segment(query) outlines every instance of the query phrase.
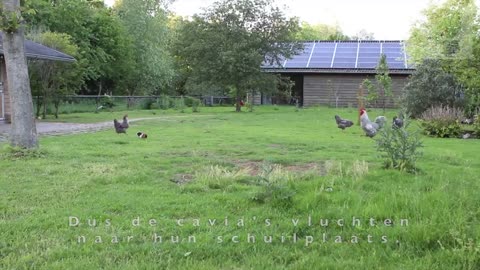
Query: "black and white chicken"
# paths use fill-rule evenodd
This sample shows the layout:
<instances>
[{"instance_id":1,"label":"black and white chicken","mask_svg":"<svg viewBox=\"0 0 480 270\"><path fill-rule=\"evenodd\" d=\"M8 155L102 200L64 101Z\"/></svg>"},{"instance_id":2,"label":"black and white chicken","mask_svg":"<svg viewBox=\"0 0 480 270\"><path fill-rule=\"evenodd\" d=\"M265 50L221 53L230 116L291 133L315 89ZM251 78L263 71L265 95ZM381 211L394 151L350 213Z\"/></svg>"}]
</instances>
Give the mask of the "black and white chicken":
<instances>
[{"instance_id":1,"label":"black and white chicken","mask_svg":"<svg viewBox=\"0 0 480 270\"><path fill-rule=\"evenodd\" d=\"M402 128L404 124L403 119L400 118L396 116L393 117L392 127L393 129Z\"/></svg>"},{"instance_id":2,"label":"black and white chicken","mask_svg":"<svg viewBox=\"0 0 480 270\"><path fill-rule=\"evenodd\" d=\"M126 131L129 127L128 119L127 116L129 115L125 115L123 118L123 119L122 123L118 122L118 120L116 119L114 119L114 125L116 133L120 134L121 133L127 134L126 133Z\"/></svg>"},{"instance_id":3,"label":"black and white chicken","mask_svg":"<svg viewBox=\"0 0 480 270\"><path fill-rule=\"evenodd\" d=\"M343 130L346 128L353 126L354 123L351 121L346 119L342 119L339 115L335 115L335 119L337 124L337 127Z\"/></svg>"},{"instance_id":4,"label":"black and white chicken","mask_svg":"<svg viewBox=\"0 0 480 270\"><path fill-rule=\"evenodd\" d=\"M378 130L380 130L385 125L386 121L386 117L384 116L380 116L376 117L374 122L370 121L370 120L367 113L365 109L361 108L363 109L360 109L360 118L361 126L367 136L372 138L373 137L377 134Z\"/></svg>"}]
</instances>

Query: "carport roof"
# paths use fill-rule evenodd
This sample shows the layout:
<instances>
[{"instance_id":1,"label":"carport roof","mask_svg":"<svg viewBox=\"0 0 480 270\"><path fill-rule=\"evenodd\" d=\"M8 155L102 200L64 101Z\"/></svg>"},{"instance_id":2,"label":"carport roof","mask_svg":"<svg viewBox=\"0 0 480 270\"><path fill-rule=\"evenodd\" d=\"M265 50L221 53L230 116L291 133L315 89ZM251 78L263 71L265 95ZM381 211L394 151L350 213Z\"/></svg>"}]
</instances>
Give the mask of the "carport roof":
<instances>
[{"instance_id":1,"label":"carport roof","mask_svg":"<svg viewBox=\"0 0 480 270\"><path fill-rule=\"evenodd\" d=\"M25 53L28 58L40 59L47 60L51 60L67 62L72 62L76 59L71 56L51 48L25 39ZM0 55L4 55L3 44L3 34L4 33L0 32Z\"/></svg>"}]
</instances>

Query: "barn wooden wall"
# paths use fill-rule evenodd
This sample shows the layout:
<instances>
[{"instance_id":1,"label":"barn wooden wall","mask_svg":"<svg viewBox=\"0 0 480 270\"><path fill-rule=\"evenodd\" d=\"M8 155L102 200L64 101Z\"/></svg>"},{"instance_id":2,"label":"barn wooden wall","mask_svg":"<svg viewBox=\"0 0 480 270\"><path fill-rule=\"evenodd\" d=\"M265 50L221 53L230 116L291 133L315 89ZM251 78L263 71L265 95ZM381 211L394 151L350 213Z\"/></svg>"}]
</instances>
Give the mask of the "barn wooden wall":
<instances>
[{"instance_id":1,"label":"barn wooden wall","mask_svg":"<svg viewBox=\"0 0 480 270\"><path fill-rule=\"evenodd\" d=\"M374 75L356 74L306 74L304 77L303 94L304 102L304 106L321 105L327 105L334 106L345 107L349 106L356 107L357 105L357 98L359 86L367 76L374 83ZM392 87L394 95L394 99L400 97L402 91L407 81L408 75L391 75L392 79ZM387 107L393 107L395 106L393 102L387 103ZM377 107L382 107L383 103L379 100ZM367 90L365 88L365 94L367 94ZM372 104L370 107L374 107Z\"/></svg>"}]
</instances>

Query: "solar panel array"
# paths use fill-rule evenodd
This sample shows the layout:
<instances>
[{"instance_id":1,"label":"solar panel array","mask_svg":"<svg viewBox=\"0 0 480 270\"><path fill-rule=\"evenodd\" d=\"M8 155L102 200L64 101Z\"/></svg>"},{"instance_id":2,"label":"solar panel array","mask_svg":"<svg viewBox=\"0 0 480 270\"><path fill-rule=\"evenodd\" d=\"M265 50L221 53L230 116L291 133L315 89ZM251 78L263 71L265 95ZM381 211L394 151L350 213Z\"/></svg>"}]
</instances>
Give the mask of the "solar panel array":
<instances>
[{"instance_id":1,"label":"solar panel array","mask_svg":"<svg viewBox=\"0 0 480 270\"><path fill-rule=\"evenodd\" d=\"M408 63L404 45L401 41L318 41L314 42L308 42L304 43L304 50L292 58L284 60L281 67L268 65L262 66L265 68L304 69L375 69L382 54L386 54L387 63L390 69L413 69Z\"/></svg>"}]
</instances>

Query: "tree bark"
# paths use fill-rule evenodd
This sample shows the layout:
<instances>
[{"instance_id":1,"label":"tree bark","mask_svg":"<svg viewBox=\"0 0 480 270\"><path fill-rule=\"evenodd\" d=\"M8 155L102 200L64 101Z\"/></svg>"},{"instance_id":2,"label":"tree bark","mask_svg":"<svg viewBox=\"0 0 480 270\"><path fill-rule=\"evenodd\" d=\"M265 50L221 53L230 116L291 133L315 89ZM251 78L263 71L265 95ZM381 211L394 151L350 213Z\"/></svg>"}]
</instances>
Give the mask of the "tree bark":
<instances>
[{"instance_id":1,"label":"tree bark","mask_svg":"<svg viewBox=\"0 0 480 270\"><path fill-rule=\"evenodd\" d=\"M236 93L236 112L241 112L241 105L242 97L240 91L238 87L237 86L235 91Z\"/></svg>"},{"instance_id":2,"label":"tree bark","mask_svg":"<svg viewBox=\"0 0 480 270\"><path fill-rule=\"evenodd\" d=\"M20 23L18 28L10 33L3 32L3 46L6 65L7 80L10 93L10 99L12 111L12 122L10 138L10 142L12 146L16 146L24 148L34 148L38 147L38 142L36 129L33 110L33 104L30 86L27 63L25 55L24 42L24 32L23 27ZM3 0L4 13L15 13L20 15L20 7L19 0Z\"/></svg>"}]
</instances>

